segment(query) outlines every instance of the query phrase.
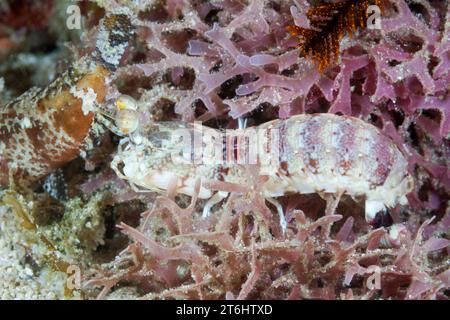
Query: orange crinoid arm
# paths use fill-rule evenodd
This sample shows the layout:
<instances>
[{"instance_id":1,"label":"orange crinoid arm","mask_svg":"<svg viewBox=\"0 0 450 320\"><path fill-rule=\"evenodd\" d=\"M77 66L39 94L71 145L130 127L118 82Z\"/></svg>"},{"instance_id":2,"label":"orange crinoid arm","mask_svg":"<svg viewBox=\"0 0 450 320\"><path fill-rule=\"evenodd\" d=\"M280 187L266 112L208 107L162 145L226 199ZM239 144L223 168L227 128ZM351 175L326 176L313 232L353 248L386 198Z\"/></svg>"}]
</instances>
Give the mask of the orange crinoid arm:
<instances>
[{"instance_id":1,"label":"orange crinoid arm","mask_svg":"<svg viewBox=\"0 0 450 320\"><path fill-rule=\"evenodd\" d=\"M311 58L317 63L319 72L323 72L331 63L338 61L339 54L340 40L347 34L351 37L358 29L367 27L368 13L368 9L371 4L378 6L382 12L382 0L342 0L341 2L333 3L325 3L309 8L307 15L311 28L309 29L293 25L288 26L287 28L291 35L298 38L300 53Z\"/></svg>"}]
</instances>

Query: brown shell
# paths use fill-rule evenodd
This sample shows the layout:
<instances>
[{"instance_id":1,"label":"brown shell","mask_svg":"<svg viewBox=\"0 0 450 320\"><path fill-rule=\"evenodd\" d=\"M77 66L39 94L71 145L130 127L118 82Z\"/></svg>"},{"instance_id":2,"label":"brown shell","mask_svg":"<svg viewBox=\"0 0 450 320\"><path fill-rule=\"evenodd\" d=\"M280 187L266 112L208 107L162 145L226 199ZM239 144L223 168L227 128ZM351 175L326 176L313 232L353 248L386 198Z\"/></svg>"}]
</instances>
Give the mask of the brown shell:
<instances>
[{"instance_id":1,"label":"brown shell","mask_svg":"<svg viewBox=\"0 0 450 320\"><path fill-rule=\"evenodd\" d=\"M8 186L11 178L20 186L26 185L41 178L79 156L92 125L95 113L84 114L82 108L82 100L72 95L71 88L75 87L77 91L92 88L97 96L97 103L102 103L106 95L105 77L109 74L106 69L87 60L81 60L74 64L71 69L64 73L46 88L42 90L32 89L4 107L0 112L0 186Z\"/></svg>"}]
</instances>

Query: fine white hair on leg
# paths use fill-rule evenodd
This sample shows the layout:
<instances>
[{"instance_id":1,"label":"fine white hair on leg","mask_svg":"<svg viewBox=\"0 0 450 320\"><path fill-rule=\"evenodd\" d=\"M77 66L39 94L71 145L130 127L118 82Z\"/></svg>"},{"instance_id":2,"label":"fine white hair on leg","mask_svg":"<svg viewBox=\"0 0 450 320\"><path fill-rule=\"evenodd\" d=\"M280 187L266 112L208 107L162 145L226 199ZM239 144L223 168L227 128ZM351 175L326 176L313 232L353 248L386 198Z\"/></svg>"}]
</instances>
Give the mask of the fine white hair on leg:
<instances>
[{"instance_id":1,"label":"fine white hair on leg","mask_svg":"<svg viewBox=\"0 0 450 320\"><path fill-rule=\"evenodd\" d=\"M381 211L385 212L387 210L386 209L385 205L381 202L380 201L366 200L365 205L365 216L366 220L368 223L372 222L375 218L377 213Z\"/></svg>"},{"instance_id":2,"label":"fine white hair on leg","mask_svg":"<svg viewBox=\"0 0 450 320\"><path fill-rule=\"evenodd\" d=\"M276 200L272 198L266 198L266 200L275 206L277 210L279 216L280 222L280 226L282 229L283 234L285 234L285 231L287 227L287 223L284 214L283 209L280 203Z\"/></svg>"},{"instance_id":3,"label":"fine white hair on leg","mask_svg":"<svg viewBox=\"0 0 450 320\"><path fill-rule=\"evenodd\" d=\"M226 192L218 191L220 192L216 192L206 203L203 209L203 213L202 216L203 218L207 218L210 214L211 210L214 205L218 203L224 199L228 196L228 193Z\"/></svg>"}]
</instances>

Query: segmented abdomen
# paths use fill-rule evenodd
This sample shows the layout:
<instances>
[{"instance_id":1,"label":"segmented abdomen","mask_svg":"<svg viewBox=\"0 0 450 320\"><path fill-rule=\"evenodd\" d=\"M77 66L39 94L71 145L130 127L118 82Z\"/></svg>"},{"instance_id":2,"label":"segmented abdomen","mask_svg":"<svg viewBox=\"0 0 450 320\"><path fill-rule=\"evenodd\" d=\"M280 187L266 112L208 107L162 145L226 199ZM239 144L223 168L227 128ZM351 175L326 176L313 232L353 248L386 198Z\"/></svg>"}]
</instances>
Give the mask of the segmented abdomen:
<instances>
[{"instance_id":1,"label":"segmented abdomen","mask_svg":"<svg viewBox=\"0 0 450 320\"><path fill-rule=\"evenodd\" d=\"M384 203L391 205L411 190L412 180L407 171L407 161L394 143L376 127L356 118L331 114L316 114L314 115L298 115L285 120L278 120L265 124L259 127L277 131L281 133L279 158L280 164L278 169L270 165L262 167L262 174L275 175L289 181L290 187L301 193L306 193L322 191L327 192L335 192L344 191L351 195L358 195L365 194L368 198L379 199L388 199ZM386 196L385 192L393 194ZM273 186L273 192L277 188Z\"/></svg>"}]
</instances>

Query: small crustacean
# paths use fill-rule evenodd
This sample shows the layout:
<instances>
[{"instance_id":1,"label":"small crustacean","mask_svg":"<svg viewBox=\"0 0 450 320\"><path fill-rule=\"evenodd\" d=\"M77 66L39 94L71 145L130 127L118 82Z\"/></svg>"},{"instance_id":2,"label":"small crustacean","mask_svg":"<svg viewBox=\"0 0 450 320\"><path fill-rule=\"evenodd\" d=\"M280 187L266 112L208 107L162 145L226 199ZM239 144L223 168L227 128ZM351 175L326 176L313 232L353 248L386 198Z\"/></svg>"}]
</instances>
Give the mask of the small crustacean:
<instances>
[{"instance_id":1,"label":"small crustacean","mask_svg":"<svg viewBox=\"0 0 450 320\"><path fill-rule=\"evenodd\" d=\"M406 194L413 189L413 180L407 171L407 161L395 144L376 127L356 118L331 114L317 114L313 115L297 115L285 120L275 120L256 127L242 130L231 130L231 140L228 132L224 133L214 129L203 127L199 129L192 125L173 122L143 125L122 140L118 151L112 163L112 167L121 178L128 180L136 190L164 192L175 185L176 192L193 196L197 179L202 180L198 198L209 199L204 208L204 215L208 215L212 206L226 197L228 193L221 191L215 192L207 187L218 181L240 184L246 183L243 167L236 162L239 153L248 161L253 155L245 150L256 145L255 163L259 166L259 174L264 177L261 189L265 199L276 206L281 220L281 226L286 227L281 206L273 198L292 193L347 194L355 198L365 195L365 212L367 221L371 222L377 213L397 204L407 204ZM209 142L215 145L220 154L218 158L225 161L211 162L211 148L205 151L204 144ZM185 130L183 141L186 137L193 137L194 144L190 141L182 147L179 138L184 134L173 134ZM205 139L199 144L194 140L197 134L217 137L213 139ZM177 156L186 147L194 146L181 157L182 162ZM254 132L256 139L252 141L242 137L251 137Z\"/></svg>"},{"instance_id":2,"label":"small crustacean","mask_svg":"<svg viewBox=\"0 0 450 320\"><path fill-rule=\"evenodd\" d=\"M0 108L0 188L13 184L19 186L25 186L43 177L77 157L86 146L86 141L93 124L98 105L104 102L107 90L106 83L111 71L117 67L129 41L132 30L131 21L128 12L111 12L101 20L95 53L75 62L61 75L47 87L43 89L34 88L24 94L4 107Z\"/></svg>"}]
</instances>

